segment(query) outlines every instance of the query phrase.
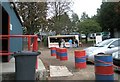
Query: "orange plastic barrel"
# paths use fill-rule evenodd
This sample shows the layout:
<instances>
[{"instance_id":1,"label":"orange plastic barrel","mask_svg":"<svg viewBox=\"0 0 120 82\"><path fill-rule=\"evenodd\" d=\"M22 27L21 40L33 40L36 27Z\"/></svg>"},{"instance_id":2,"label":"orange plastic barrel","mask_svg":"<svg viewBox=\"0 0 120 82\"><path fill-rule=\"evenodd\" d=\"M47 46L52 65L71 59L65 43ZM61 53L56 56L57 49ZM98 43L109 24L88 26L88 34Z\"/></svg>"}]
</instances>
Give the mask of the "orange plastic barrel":
<instances>
[{"instance_id":1,"label":"orange plastic barrel","mask_svg":"<svg viewBox=\"0 0 120 82\"><path fill-rule=\"evenodd\" d=\"M56 47L51 47L51 56L56 56Z\"/></svg>"},{"instance_id":2,"label":"orange plastic barrel","mask_svg":"<svg viewBox=\"0 0 120 82\"><path fill-rule=\"evenodd\" d=\"M56 48L56 59L60 59L60 57L59 54L60 56L59 52L59 48Z\"/></svg>"},{"instance_id":3,"label":"orange plastic barrel","mask_svg":"<svg viewBox=\"0 0 120 82\"><path fill-rule=\"evenodd\" d=\"M86 68L86 55L85 50L76 50L74 51L75 57L75 68L80 69Z\"/></svg>"},{"instance_id":4,"label":"orange plastic barrel","mask_svg":"<svg viewBox=\"0 0 120 82\"><path fill-rule=\"evenodd\" d=\"M96 80L114 80L114 75L113 64L113 60L111 55L97 54L99 55L95 55L95 76Z\"/></svg>"},{"instance_id":5,"label":"orange plastic barrel","mask_svg":"<svg viewBox=\"0 0 120 82\"><path fill-rule=\"evenodd\" d=\"M60 50L59 54L60 52L60 60L63 61L68 60L67 51L67 49L65 48L60 48L59 52Z\"/></svg>"}]
</instances>

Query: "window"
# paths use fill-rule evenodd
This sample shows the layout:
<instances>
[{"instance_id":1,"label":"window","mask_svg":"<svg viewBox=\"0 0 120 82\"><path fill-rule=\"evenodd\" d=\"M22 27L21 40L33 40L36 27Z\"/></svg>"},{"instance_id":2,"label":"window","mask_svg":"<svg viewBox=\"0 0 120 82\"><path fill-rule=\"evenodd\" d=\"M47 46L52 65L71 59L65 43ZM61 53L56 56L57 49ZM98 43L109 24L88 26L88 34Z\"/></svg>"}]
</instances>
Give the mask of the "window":
<instances>
[{"instance_id":1,"label":"window","mask_svg":"<svg viewBox=\"0 0 120 82\"><path fill-rule=\"evenodd\" d=\"M101 42L98 44L96 44L96 47L103 47L107 45L114 40L109 39L111 40L105 40Z\"/></svg>"},{"instance_id":2,"label":"window","mask_svg":"<svg viewBox=\"0 0 120 82\"><path fill-rule=\"evenodd\" d=\"M50 42L53 43L60 41L59 40L59 38L50 38Z\"/></svg>"},{"instance_id":3,"label":"window","mask_svg":"<svg viewBox=\"0 0 120 82\"><path fill-rule=\"evenodd\" d=\"M120 46L120 40L118 40L114 41L111 45L114 45L116 47Z\"/></svg>"}]
</instances>

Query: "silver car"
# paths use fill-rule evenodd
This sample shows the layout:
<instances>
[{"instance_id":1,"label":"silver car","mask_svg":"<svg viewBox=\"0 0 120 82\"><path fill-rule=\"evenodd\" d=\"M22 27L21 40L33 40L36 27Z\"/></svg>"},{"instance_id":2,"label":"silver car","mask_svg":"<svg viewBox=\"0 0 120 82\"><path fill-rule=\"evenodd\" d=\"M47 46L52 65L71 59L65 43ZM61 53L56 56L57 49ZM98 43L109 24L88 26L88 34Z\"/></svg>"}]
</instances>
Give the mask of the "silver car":
<instances>
[{"instance_id":1,"label":"silver car","mask_svg":"<svg viewBox=\"0 0 120 82\"><path fill-rule=\"evenodd\" d=\"M113 63L115 66L114 65L115 70L116 70L120 71L120 51L116 51L118 52L114 52L112 55L113 59Z\"/></svg>"},{"instance_id":2,"label":"silver car","mask_svg":"<svg viewBox=\"0 0 120 82\"><path fill-rule=\"evenodd\" d=\"M92 61L93 63L94 59L94 55L99 54L97 53L111 54L114 52L118 51L119 48L120 50L120 38L111 38L113 39L108 39L101 42L92 47L85 48L84 50L86 51L87 61Z\"/></svg>"}]
</instances>

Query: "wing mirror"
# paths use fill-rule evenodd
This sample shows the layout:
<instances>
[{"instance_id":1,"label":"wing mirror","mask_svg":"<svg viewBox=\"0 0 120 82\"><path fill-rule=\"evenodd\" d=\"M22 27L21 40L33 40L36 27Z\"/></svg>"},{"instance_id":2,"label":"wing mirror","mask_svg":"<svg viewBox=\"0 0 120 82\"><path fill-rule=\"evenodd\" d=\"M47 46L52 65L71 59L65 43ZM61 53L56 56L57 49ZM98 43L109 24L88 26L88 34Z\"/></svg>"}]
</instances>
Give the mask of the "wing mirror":
<instances>
[{"instance_id":1,"label":"wing mirror","mask_svg":"<svg viewBox=\"0 0 120 82\"><path fill-rule=\"evenodd\" d=\"M109 48L114 48L115 46L114 45L110 45Z\"/></svg>"}]
</instances>

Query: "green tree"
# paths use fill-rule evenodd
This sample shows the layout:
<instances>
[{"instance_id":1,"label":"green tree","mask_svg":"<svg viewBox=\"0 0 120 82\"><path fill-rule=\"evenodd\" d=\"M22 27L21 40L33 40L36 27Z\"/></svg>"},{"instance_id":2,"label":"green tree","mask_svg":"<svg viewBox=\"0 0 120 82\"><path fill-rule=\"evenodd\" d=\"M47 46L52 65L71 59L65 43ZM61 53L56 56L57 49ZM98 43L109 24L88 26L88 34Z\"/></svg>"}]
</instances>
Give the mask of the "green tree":
<instances>
[{"instance_id":1,"label":"green tree","mask_svg":"<svg viewBox=\"0 0 120 82\"><path fill-rule=\"evenodd\" d=\"M22 18L23 20L23 24L26 29L27 34L34 34L34 33L39 31L39 29L45 30L46 28L46 24L47 24L46 20L47 12L47 3L43 2L30 2L32 3L28 2L18 2L17 4L17 8L18 12Z\"/></svg>"},{"instance_id":2,"label":"green tree","mask_svg":"<svg viewBox=\"0 0 120 82\"><path fill-rule=\"evenodd\" d=\"M86 36L86 44L88 40L88 34L91 33L97 32L101 31L101 26L100 28L99 22L98 24L95 20L91 19L87 19L85 20L80 22L78 25L79 32L85 34Z\"/></svg>"},{"instance_id":3,"label":"green tree","mask_svg":"<svg viewBox=\"0 0 120 82\"><path fill-rule=\"evenodd\" d=\"M98 12L97 14L98 16L98 23L99 21L101 28L102 26L102 30L109 31L110 31L111 35L111 37L114 37L114 29L115 29L119 30L120 28L119 29L120 23L120 3L118 2L107 2L105 3L106 2L102 3L101 7Z\"/></svg>"},{"instance_id":4,"label":"green tree","mask_svg":"<svg viewBox=\"0 0 120 82\"><path fill-rule=\"evenodd\" d=\"M53 15L51 16L59 17L57 16L62 15L66 12L72 11L71 10L71 8L72 2L68 1L70 2L64 1L57 1L55 2L49 2L48 5L49 11L48 9L48 14Z\"/></svg>"},{"instance_id":5,"label":"green tree","mask_svg":"<svg viewBox=\"0 0 120 82\"><path fill-rule=\"evenodd\" d=\"M71 28L72 32L77 32L78 30L77 26L80 21L78 16L75 12L74 14L73 12L71 20L72 26L72 30Z\"/></svg>"},{"instance_id":6,"label":"green tree","mask_svg":"<svg viewBox=\"0 0 120 82\"><path fill-rule=\"evenodd\" d=\"M51 31L53 31L54 32L55 30L56 34L63 34L64 33L64 34L68 34L71 31L71 22L69 16L67 15L67 13L64 13L63 15L59 15L59 17L60 19L56 19L56 17L55 16L49 20L51 20L51 26L50 26ZM55 20L56 20L56 21ZM55 22L54 22L55 21Z\"/></svg>"},{"instance_id":7,"label":"green tree","mask_svg":"<svg viewBox=\"0 0 120 82\"><path fill-rule=\"evenodd\" d=\"M81 21L83 21L87 19L89 19L88 13L87 15L84 11L81 16Z\"/></svg>"},{"instance_id":8,"label":"green tree","mask_svg":"<svg viewBox=\"0 0 120 82\"><path fill-rule=\"evenodd\" d=\"M61 34L63 30L64 30L67 34L69 30L67 29L71 28L67 26L70 26L70 25L68 25L68 21L69 23L70 24L70 20L68 15L67 14L70 10L71 12L71 7L70 9L71 5L72 2L63 1L57 2L58 1L54 2L50 2L48 5L49 10L48 11L49 14L53 16L49 19L49 29L56 32L56 34Z\"/></svg>"}]
</instances>

